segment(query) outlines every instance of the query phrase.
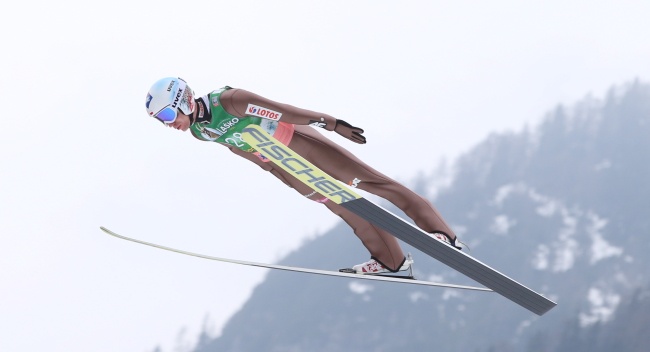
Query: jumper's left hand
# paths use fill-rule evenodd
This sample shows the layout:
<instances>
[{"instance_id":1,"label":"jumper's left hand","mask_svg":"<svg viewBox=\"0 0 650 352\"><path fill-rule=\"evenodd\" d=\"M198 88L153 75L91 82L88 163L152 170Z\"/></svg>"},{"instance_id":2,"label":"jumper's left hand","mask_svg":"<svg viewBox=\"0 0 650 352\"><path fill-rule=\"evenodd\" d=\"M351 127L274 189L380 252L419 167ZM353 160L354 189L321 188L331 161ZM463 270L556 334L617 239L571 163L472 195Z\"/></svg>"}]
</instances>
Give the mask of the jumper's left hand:
<instances>
[{"instance_id":1,"label":"jumper's left hand","mask_svg":"<svg viewBox=\"0 0 650 352\"><path fill-rule=\"evenodd\" d=\"M361 134L365 132L363 129L353 126L346 122L342 120L337 120L336 125L334 131L346 138L356 143L362 144L366 144L366 138Z\"/></svg>"}]
</instances>

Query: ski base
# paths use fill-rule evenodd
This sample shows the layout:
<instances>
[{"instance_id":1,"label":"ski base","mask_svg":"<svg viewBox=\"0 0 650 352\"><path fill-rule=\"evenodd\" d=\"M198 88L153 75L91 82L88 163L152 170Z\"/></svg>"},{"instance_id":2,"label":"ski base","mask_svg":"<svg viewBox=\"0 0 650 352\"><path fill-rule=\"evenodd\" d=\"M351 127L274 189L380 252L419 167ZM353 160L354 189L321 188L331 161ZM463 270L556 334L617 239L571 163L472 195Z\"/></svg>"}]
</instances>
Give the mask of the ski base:
<instances>
[{"instance_id":1,"label":"ski base","mask_svg":"<svg viewBox=\"0 0 650 352\"><path fill-rule=\"evenodd\" d=\"M360 275L373 276L378 276L396 278L414 280L416 280L414 276L412 275L406 274L408 275L388 274L384 273L380 274L358 274L354 269L350 268L345 268L343 269L339 269L339 272L343 273L347 273Z\"/></svg>"},{"instance_id":2,"label":"ski base","mask_svg":"<svg viewBox=\"0 0 650 352\"><path fill-rule=\"evenodd\" d=\"M194 253L143 241L120 235L102 226L100 229L104 232L114 237L125 240L169 251L210 260L242 265L259 267L287 271L338 277L399 283L404 283L425 286L429 286L478 291L482 291L493 292L487 288L440 283L418 280L401 277L397 277L355 274L333 271L278 265L253 262L216 257Z\"/></svg>"}]
</instances>

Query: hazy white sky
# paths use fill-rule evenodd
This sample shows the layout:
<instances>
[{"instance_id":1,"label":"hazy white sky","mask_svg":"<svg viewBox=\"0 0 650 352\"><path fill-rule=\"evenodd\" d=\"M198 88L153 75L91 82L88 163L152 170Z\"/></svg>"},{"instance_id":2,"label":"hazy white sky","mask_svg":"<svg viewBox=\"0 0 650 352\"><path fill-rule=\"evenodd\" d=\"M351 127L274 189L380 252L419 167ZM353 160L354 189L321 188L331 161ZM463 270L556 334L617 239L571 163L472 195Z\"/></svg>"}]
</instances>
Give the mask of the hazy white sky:
<instances>
[{"instance_id":1,"label":"hazy white sky","mask_svg":"<svg viewBox=\"0 0 650 352\"><path fill-rule=\"evenodd\" d=\"M319 205L305 201L261 170L217 145L198 142L189 135L164 128L144 113L144 98L151 83L164 76L180 75L201 95L225 85L244 88L275 100L333 115L365 129L369 144L357 146L332 133L327 134L385 173L407 183L418 171L428 172L443 158L451 160L493 132L522 129L526 123L533 124L558 103L570 103L587 95L603 96L610 85L650 79L649 2L645 1L339 1L115 1L97 3L66 1L13 2L0 24L3 48L1 93L6 111L0 129L0 351L150 351L159 344L165 352L183 349L176 341L179 331L186 327L186 343L193 343L207 315L208 329L216 334L266 274L264 270L211 262L136 245L100 233L100 224L127 236L205 254L263 262L275 261L314 234L333 225L337 219ZM399 146L421 151L416 159L399 158L393 151ZM281 202L259 200L260 191ZM259 208L274 215L253 215Z\"/></svg>"}]
</instances>

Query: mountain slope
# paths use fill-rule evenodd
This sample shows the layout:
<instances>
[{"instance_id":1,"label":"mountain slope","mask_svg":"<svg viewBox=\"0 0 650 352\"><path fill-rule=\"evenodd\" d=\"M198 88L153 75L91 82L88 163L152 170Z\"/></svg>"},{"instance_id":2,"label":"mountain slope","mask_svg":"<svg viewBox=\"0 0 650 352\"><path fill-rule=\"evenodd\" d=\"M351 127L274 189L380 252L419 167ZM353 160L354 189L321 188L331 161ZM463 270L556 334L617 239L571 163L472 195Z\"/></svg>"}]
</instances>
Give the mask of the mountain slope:
<instances>
[{"instance_id":1,"label":"mountain slope","mask_svg":"<svg viewBox=\"0 0 650 352\"><path fill-rule=\"evenodd\" d=\"M647 274L650 225L650 185L650 86L634 81L624 87L612 88L605 99L586 98L571 108L557 107L536 128L518 133L493 134L458 160L454 167L453 183L438 193L434 202L461 238L468 242L475 257L558 302L559 306L540 318L495 294L367 282L272 271L240 311L231 319L218 339L203 335L195 351L385 351L399 349L419 351L437 348L449 351L569 351L564 348L589 339L572 341L569 337L592 333L598 327L626 320L625 315L634 311L621 302L648 283ZM309 242L285 258L281 264L333 269L363 261L369 256L348 228L342 224ZM476 284L452 270L405 245L415 255L416 277L462 284ZM412 186L422 195L431 187L426 178L420 177ZM571 336L550 341L549 336L559 337L565 331L574 331ZM561 330L562 326L572 326L574 330ZM641 324L642 317L636 317L635 324Z\"/></svg>"}]
</instances>

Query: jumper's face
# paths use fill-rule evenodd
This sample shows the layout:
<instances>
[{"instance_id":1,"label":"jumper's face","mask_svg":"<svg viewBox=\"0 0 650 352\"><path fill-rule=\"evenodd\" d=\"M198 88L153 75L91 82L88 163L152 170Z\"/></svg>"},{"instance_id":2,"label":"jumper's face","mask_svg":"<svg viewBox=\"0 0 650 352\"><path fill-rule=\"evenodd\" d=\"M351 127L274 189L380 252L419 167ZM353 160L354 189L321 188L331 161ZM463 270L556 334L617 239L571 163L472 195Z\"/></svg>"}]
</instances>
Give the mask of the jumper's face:
<instances>
[{"instance_id":1,"label":"jumper's face","mask_svg":"<svg viewBox=\"0 0 650 352\"><path fill-rule=\"evenodd\" d=\"M189 129L190 125L190 120L189 116L182 113L182 112L178 111L178 115L176 119L173 123L166 123L167 126L177 129L177 130L186 131Z\"/></svg>"}]
</instances>

